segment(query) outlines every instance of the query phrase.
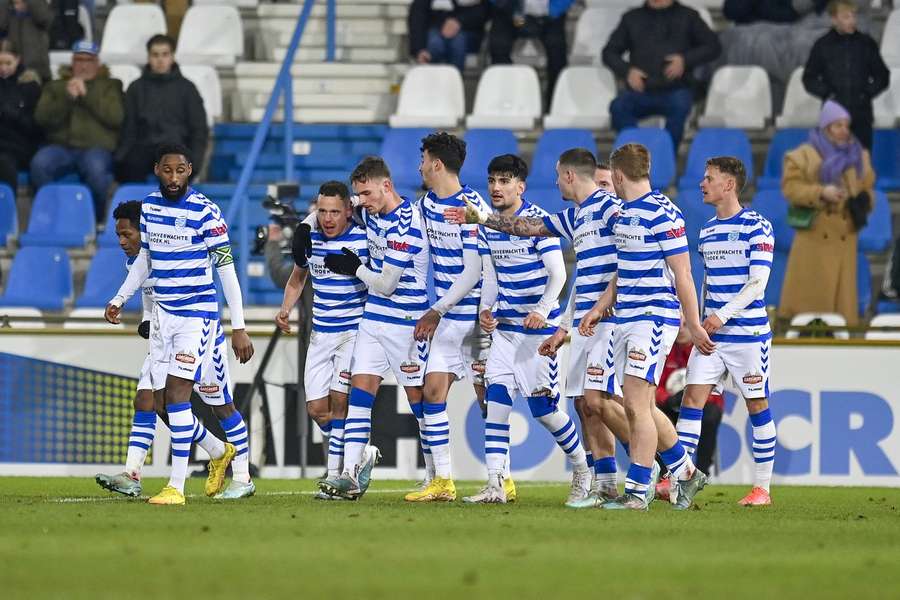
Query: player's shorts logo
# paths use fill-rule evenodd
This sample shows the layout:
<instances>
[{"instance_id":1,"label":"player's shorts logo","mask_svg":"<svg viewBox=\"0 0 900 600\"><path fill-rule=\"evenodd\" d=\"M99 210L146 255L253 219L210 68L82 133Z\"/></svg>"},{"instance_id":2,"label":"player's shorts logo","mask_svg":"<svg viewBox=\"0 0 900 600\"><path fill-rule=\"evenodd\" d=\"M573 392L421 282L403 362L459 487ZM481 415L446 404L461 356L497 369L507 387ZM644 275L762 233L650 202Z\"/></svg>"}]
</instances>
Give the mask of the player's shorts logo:
<instances>
[{"instance_id":1,"label":"player's shorts logo","mask_svg":"<svg viewBox=\"0 0 900 600\"><path fill-rule=\"evenodd\" d=\"M530 392L529 397L549 397L553 394L550 389L546 387L542 387L534 389Z\"/></svg>"},{"instance_id":2,"label":"player's shorts logo","mask_svg":"<svg viewBox=\"0 0 900 600\"><path fill-rule=\"evenodd\" d=\"M416 373L420 371L421 368L419 364L415 362L410 361L401 363L400 368L401 372L408 374Z\"/></svg>"},{"instance_id":3,"label":"player's shorts logo","mask_svg":"<svg viewBox=\"0 0 900 600\"><path fill-rule=\"evenodd\" d=\"M344 370L339 373L339 379L349 381L351 377L351 373L346 370Z\"/></svg>"},{"instance_id":4,"label":"player's shorts logo","mask_svg":"<svg viewBox=\"0 0 900 600\"><path fill-rule=\"evenodd\" d=\"M204 384L198 387L200 393L209 394L215 394L219 393L220 389L219 385L211 384Z\"/></svg>"},{"instance_id":5,"label":"player's shorts logo","mask_svg":"<svg viewBox=\"0 0 900 600\"><path fill-rule=\"evenodd\" d=\"M186 224L186 217L184 216L180 216L175 219L175 225L176 229L180 230L184 228Z\"/></svg>"},{"instance_id":6,"label":"player's shorts logo","mask_svg":"<svg viewBox=\"0 0 900 600\"><path fill-rule=\"evenodd\" d=\"M602 366L598 364L591 363L588 366L586 371L588 375L592 376L601 377L604 375L604 370Z\"/></svg>"},{"instance_id":7,"label":"player's shorts logo","mask_svg":"<svg viewBox=\"0 0 900 600\"><path fill-rule=\"evenodd\" d=\"M763 379L762 374L758 373L748 373L743 376L742 380L744 384L750 385L754 385L762 383Z\"/></svg>"},{"instance_id":8,"label":"player's shorts logo","mask_svg":"<svg viewBox=\"0 0 900 600\"><path fill-rule=\"evenodd\" d=\"M638 349L631 349L628 354L628 358L635 361L642 362L646 360L646 354L642 350Z\"/></svg>"},{"instance_id":9,"label":"player's shorts logo","mask_svg":"<svg viewBox=\"0 0 900 600\"><path fill-rule=\"evenodd\" d=\"M186 352L180 352L175 354L175 359L176 361L188 364L194 364L196 361L196 359L192 352L184 351Z\"/></svg>"},{"instance_id":10,"label":"player's shorts logo","mask_svg":"<svg viewBox=\"0 0 900 600\"><path fill-rule=\"evenodd\" d=\"M486 372L486 360L476 360L471 364L471 368L473 372L478 373L482 375Z\"/></svg>"}]
</instances>

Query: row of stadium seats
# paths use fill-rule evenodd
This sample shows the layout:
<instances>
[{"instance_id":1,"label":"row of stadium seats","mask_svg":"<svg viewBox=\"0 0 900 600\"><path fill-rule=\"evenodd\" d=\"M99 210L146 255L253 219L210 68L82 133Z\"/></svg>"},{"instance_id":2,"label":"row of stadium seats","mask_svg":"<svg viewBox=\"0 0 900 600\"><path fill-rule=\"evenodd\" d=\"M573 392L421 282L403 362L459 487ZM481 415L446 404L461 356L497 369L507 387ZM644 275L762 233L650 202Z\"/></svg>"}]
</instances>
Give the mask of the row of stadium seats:
<instances>
[{"instance_id":1,"label":"row of stadium seats","mask_svg":"<svg viewBox=\"0 0 900 600\"><path fill-rule=\"evenodd\" d=\"M540 81L534 68L524 65L497 65L487 68L479 79L472 113L466 116L465 97L462 77L455 68L445 65L420 65L409 70L402 83L396 113L388 120L393 127L456 127L463 119L467 127L499 127L530 131L542 117ZM759 66L723 66L716 70L711 82L703 113L697 120L701 127L723 127L749 129L764 129L774 117L768 73ZM618 93L615 78L607 68L592 66L570 66L563 70L555 88L549 112L542 120L544 129L571 127L606 129L610 125L609 105ZM802 69L797 69L790 80L782 113L774 121L778 127L812 127L817 121L821 101L806 92L802 84ZM893 128L900 117L900 67L892 72L891 87L876 99L874 105L876 127ZM430 94L421 94L422 89L430 90Z\"/></svg>"}]
</instances>

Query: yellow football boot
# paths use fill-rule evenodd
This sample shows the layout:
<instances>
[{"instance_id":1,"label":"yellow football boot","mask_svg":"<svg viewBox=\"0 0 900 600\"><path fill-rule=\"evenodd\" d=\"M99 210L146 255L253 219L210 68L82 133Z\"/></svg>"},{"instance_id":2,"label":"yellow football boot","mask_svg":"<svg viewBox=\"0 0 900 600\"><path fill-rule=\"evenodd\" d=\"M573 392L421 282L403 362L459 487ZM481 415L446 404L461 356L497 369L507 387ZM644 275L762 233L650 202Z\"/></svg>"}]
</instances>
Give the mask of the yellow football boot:
<instances>
[{"instance_id":1,"label":"yellow football boot","mask_svg":"<svg viewBox=\"0 0 900 600\"><path fill-rule=\"evenodd\" d=\"M236 453L235 447L229 443L225 443L225 450L223 456L217 459L211 459L208 464L208 477L205 486L205 493L207 497L212 497L221 492L224 486L226 471Z\"/></svg>"},{"instance_id":2,"label":"yellow football boot","mask_svg":"<svg viewBox=\"0 0 900 600\"><path fill-rule=\"evenodd\" d=\"M171 486L166 485L162 490L162 491L148 500L148 503L158 505L185 505L185 498L182 492Z\"/></svg>"},{"instance_id":3,"label":"yellow football boot","mask_svg":"<svg viewBox=\"0 0 900 600\"><path fill-rule=\"evenodd\" d=\"M406 495L404 499L409 502L425 502L444 501L451 502L456 500L456 490L454 482L450 479L434 477L428 485L424 489L414 491Z\"/></svg>"},{"instance_id":4,"label":"yellow football boot","mask_svg":"<svg viewBox=\"0 0 900 600\"><path fill-rule=\"evenodd\" d=\"M506 496L506 503L512 503L516 501L516 487L514 482L511 476L504 479L504 488Z\"/></svg>"}]
</instances>

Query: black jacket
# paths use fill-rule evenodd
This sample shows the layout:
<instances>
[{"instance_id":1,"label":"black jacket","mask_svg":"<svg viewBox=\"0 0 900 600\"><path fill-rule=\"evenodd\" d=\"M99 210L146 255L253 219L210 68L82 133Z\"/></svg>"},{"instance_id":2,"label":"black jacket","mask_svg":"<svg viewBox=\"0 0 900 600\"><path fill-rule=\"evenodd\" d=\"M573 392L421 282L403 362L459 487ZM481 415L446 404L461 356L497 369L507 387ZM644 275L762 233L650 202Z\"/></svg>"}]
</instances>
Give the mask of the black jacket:
<instances>
[{"instance_id":1,"label":"black jacket","mask_svg":"<svg viewBox=\"0 0 900 600\"><path fill-rule=\"evenodd\" d=\"M441 27L446 19L453 17L460 21L461 27L465 31L475 33L479 36L483 34L484 29L487 19L487 8L485 0L481 0L474 4L470 2L463 6L456 0L452 0L454 11L438 11L431 8L432 0L413 0L409 7L408 20L409 54L414 57L427 46L427 36L429 29Z\"/></svg>"},{"instance_id":2,"label":"black jacket","mask_svg":"<svg viewBox=\"0 0 900 600\"><path fill-rule=\"evenodd\" d=\"M193 83L181 75L178 65L174 64L171 71L164 75L152 73L148 65L144 67L142 76L130 85L125 96L125 119L120 132L120 143L115 157L120 160L135 146L155 146L164 142L185 144L191 152L195 172L200 170L206 149L209 133L202 98Z\"/></svg>"},{"instance_id":3,"label":"black jacket","mask_svg":"<svg viewBox=\"0 0 900 600\"><path fill-rule=\"evenodd\" d=\"M645 5L626 12L602 51L603 62L620 78L625 78L630 67L636 67L648 74L645 91L659 91L688 85L692 68L713 61L722 52L718 37L707 25L696 10L675 2L664 9L651 9ZM685 72L680 80L668 81L663 74L666 65L665 56L670 54L683 54L685 61ZM630 62L626 62L621 55L630 51Z\"/></svg>"},{"instance_id":4,"label":"black jacket","mask_svg":"<svg viewBox=\"0 0 900 600\"><path fill-rule=\"evenodd\" d=\"M863 117L872 118L872 99L889 87L890 73L881 56L877 43L869 36L859 32L843 35L833 29L816 41L811 51L803 73L803 85L809 93L824 100L833 99L842 105L857 119Z\"/></svg>"},{"instance_id":5,"label":"black jacket","mask_svg":"<svg viewBox=\"0 0 900 600\"><path fill-rule=\"evenodd\" d=\"M739 24L751 23L761 21L780 23L792 23L800 19L803 15L794 8L794 2L790 0L725 0L722 10L725 18ZM812 0L809 4L808 11L822 12L826 7L828 0Z\"/></svg>"},{"instance_id":6,"label":"black jacket","mask_svg":"<svg viewBox=\"0 0 900 600\"><path fill-rule=\"evenodd\" d=\"M41 93L41 87L38 75L34 72L25 69L21 62L16 72L8 78L0 78L0 152L15 154L20 163L27 163L36 151L41 132L34 119L34 112Z\"/></svg>"}]
</instances>

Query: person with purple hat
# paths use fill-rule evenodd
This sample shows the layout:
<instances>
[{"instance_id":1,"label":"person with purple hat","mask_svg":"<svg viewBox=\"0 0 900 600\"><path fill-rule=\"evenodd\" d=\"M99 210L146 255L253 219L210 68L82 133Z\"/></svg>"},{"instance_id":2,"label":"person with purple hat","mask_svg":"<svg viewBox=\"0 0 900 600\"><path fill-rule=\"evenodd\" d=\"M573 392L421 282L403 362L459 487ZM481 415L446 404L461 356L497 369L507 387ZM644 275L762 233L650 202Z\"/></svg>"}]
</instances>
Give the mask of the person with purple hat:
<instances>
[{"instance_id":1,"label":"person with purple hat","mask_svg":"<svg viewBox=\"0 0 900 600\"><path fill-rule=\"evenodd\" d=\"M800 312L826 312L842 314L851 327L858 322L857 285L856 281L858 232L865 224L872 209L874 174L868 152L851 132L851 119L847 109L831 99L823 105L817 128L811 131L808 141L785 155L781 190L789 203L788 221L796 231L789 257L778 315L787 319Z\"/></svg>"},{"instance_id":2,"label":"person with purple hat","mask_svg":"<svg viewBox=\"0 0 900 600\"><path fill-rule=\"evenodd\" d=\"M60 67L60 79L48 82L44 87L35 112L35 119L45 132L49 144L37 151L31 162L31 181L35 189L76 172L92 191L96 220L100 222L104 221L108 190L113 181L113 152L117 146L120 128L124 117L122 82L110 77L108 68L100 63L97 46L91 42L81 41L74 44L71 66Z\"/></svg>"}]
</instances>

